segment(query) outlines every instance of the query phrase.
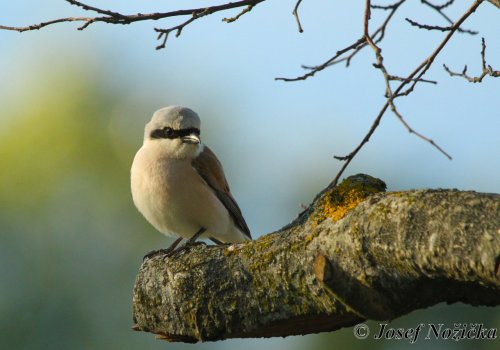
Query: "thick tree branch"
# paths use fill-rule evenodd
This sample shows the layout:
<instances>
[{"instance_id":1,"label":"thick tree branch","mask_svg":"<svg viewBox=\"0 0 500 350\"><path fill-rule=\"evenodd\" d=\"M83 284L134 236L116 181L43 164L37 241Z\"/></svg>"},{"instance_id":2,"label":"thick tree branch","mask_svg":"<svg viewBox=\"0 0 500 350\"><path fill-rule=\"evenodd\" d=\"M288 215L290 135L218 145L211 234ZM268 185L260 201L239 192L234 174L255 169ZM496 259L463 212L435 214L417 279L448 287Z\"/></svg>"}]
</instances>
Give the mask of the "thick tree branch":
<instances>
[{"instance_id":1,"label":"thick tree branch","mask_svg":"<svg viewBox=\"0 0 500 350\"><path fill-rule=\"evenodd\" d=\"M365 319L386 320L441 302L462 302L474 305L500 305L500 195L452 190L418 190L383 194L385 183L366 175L357 175L347 179L336 187L328 187L317 196L312 205L293 222L279 231L262 237L255 241L233 246L197 246L167 259L156 257L143 263L137 277L134 293L134 329L157 333L162 340L191 342L243 337L266 337L321 332L351 326Z\"/></svg>"}]
</instances>

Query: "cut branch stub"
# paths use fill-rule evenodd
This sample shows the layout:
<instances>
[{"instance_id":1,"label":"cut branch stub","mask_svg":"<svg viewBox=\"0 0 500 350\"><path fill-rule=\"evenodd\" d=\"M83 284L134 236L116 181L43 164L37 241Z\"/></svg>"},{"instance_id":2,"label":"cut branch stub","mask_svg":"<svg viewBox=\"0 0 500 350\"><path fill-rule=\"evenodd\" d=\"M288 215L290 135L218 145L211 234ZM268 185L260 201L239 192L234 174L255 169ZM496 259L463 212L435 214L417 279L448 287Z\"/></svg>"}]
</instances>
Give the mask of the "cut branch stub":
<instances>
[{"instance_id":1,"label":"cut branch stub","mask_svg":"<svg viewBox=\"0 0 500 350\"><path fill-rule=\"evenodd\" d=\"M496 273L500 251L500 195L448 190L426 190L390 193L383 193L385 183L366 175L357 175L344 180L338 187L329 187L317 195L312 205L290 224L278 231L247 243L230 246L198 246L164 260L161 256L145 261L138 274L134 291L134 328L158 334L162 340L191 342L246 337L265 337L315 333L351 326L367 318L380 320L393 319L414 310L443 302L462 302L474 305L500 305L500 280Z\"/></svg>"}]
</instances>

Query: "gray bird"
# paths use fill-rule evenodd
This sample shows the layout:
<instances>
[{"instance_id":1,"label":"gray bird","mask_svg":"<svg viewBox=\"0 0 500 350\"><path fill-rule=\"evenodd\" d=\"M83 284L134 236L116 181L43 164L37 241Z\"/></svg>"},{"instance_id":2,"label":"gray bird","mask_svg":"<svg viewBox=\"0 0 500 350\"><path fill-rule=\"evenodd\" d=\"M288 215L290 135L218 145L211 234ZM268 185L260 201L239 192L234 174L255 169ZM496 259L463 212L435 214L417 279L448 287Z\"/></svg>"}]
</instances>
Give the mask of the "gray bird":
<instances>
[{"instance_id":1,"label":"gray bird","mask_svg":"<svg viewBox=\"0 0 500 350\"><path fill-rule=\"evenodd\" d=\"M151 252L146 258L159 252L170 255L183 238L187 240L186 246L192 244L198 237L206 237L218 244L227 243L237 243L252 239L249 229L237 204L232 196L221 164L215 155L200 139L200 119L196 113L188 108L177 106L169 106L155 112L150 122L146 124L143 145L136 154L131 169L131 187L134 204L142 214L157 230L166 235L178 237L168 249Z\"/></svg>"}]
</instances>

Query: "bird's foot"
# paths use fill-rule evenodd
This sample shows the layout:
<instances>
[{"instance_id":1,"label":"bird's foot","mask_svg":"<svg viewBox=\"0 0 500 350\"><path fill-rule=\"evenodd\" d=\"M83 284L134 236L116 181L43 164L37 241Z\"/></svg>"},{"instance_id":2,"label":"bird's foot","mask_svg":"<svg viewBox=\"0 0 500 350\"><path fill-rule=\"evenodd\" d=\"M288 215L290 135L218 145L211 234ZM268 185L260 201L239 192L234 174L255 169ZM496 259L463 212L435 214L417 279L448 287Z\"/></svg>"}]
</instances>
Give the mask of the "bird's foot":
<instances>
[{"instance_id":1,"label":"bird's foot","mask_svg":"<svg viewBox=\"0 0 500 350\"><path fill-rule=\"evenodd\" d=\"M164 255L163 253L163 259L169 258L175 254L179 253L183 251L188 250L195 246L203 245L207 245L206 244L205 242L194 241L196 242L190 242L188 241L187 243L182 246L165 253Z\"/></svg>"},{"instance_id":2,"label":"bird's foot","mask_svg":"<svg viewBox=\"0 0 500 350\"><path fill-rule=\"evenodd\" d=\"M166 249L160 249L154 250L144 255L143 260L144 261L147 259L151 259L156 256L161 255L163 255L171 253L173 250L168 248Z\"/></svg>"},{"instance_id":3,"label":"bird's foot","mask_svg":"<svg viewBox=\"0 0 500 350\"><path fill-rule=\"evenodd\" d=\"M208 245L205 242L201 241L196 241L189 244L187 243L182 247L188 247L186 248L202 245Z\"/></svg>"},{"instance_id":4,"label":"bird's foot","mask_svg":"<svg viewBox=\"0 0 500 350\"><path fill-rule=\"evenodd\" d=\"M177 238L167 249L161 249L152 251L147 254L143 257L143 261L146 259L150 259L155 256L159 255L163 255L163 259L170 257L174 254L191 247L197 245L201 244L206 245L206 243L202 242L197 242L196 240L202 233L206 231L206 229L202 227L182 246L178 248L176 248L183 238L181 237Z\"/></svg>"},{"instance_id":5,"label":"bird's foot","mask_svg":"<svg viewBox=\"0 0 500 350\"><path fill-rule=\"evenodd\" d=\"M152 251L147 254L143 257L143 261L146 259L150 259L155 256L162 254L162 255L167 256L171 255L175 250L175 249L182 240L184 238L180 237L179 236L168 248L164 249L160 249Z\"/></svg>"}]
</instances>

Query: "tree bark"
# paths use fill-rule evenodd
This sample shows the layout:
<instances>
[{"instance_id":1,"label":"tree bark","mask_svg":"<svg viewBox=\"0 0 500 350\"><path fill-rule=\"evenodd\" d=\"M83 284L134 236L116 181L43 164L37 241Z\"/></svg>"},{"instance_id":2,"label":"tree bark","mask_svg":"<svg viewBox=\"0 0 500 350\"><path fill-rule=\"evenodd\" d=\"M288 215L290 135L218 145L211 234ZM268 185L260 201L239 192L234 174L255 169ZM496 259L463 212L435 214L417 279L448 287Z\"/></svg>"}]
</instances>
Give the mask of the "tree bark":
<instances>
[{"instance_id":1,"label":"tree bark","mask_svg":"<svg viewBox=\"0 0 500 350\"><path fill-rule=\"evenodd\" d=\"M500 195L446 190L418 190L385 193L385 184L380 180L361 174L348 178L336 187L329 187L318 194L311 206L299 215L297 219L280 230L247 243L227 246L196 246L166 259L159 256L144 261L137 276L133 297L134 329L152 332L169 341L197 342L246 337L267 337L317 333L351 326L366 319L391 320L414 310L427 307L440 302L495 306L500 304Z\"/></svg>"}]
</instances>

